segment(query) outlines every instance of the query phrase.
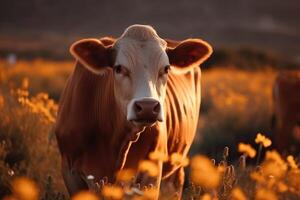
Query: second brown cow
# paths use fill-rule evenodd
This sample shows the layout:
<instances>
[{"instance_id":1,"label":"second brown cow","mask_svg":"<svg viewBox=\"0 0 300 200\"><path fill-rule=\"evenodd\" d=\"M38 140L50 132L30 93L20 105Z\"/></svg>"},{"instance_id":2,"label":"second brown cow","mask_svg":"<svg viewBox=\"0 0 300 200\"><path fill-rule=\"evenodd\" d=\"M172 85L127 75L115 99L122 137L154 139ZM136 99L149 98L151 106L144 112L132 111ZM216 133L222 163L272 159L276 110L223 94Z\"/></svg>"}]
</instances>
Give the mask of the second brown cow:
<instances>
[{"instance_id":1,"label":"second brown cow","mask_svg":"<svg viewBox=\"0 0 300 200\"><path fill-rule=\"evenodd\" d=\"M299 156L300 150L300 71L291 70L289 71L283 71L279 73L275 81L273 94L274 98L275 121L274 126L274 136L275 144L278 150L282 153L286 154L291 153Z\"/></svg>"}]
</instances>

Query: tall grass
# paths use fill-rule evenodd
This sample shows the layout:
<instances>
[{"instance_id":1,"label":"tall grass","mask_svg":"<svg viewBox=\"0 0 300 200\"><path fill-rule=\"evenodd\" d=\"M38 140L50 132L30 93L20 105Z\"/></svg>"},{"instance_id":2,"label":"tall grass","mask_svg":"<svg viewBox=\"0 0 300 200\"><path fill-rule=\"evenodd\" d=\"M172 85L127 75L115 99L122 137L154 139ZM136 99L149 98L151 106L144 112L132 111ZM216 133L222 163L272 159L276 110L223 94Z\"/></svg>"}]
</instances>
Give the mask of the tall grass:
<instances>
[{"instance_id":1,"label":"tall grass","mask_svg":"<svg viewBox=\"0 0 300 200\"><path fill-rule=\"evenodd\" d=\"M37 182L42 189L50 182L57 191L63 192L64 188L60 172L60 160L53 129L57 107L56 102L49 98L47 93L40 92L33 96L28 90L30 83L27 77L16 81L11 72L17 68L7 70L7 66L2 65L0 68L1 75L0 84L0 161L0 196L2 196L11 190L10 182L17 176L26 176ZM52 177L52 181L47 177Z\"/></svg>"}]
</instances>

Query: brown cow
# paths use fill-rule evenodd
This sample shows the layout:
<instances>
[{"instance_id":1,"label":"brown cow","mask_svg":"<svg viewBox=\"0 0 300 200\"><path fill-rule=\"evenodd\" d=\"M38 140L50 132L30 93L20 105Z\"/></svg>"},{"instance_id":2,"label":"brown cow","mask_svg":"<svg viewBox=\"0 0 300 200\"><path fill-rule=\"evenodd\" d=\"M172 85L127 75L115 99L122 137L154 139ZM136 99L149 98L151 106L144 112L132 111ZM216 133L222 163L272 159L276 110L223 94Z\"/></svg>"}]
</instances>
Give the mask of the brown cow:
<instances>
[{"instance_id":1,"label":"brown cow","mask_svg":"<svg viewBox=\"0 0 300 200\"><path fill-rule=\"evenodd\" d=\"M300 153L300 71L285 71L278 74L277 78L274 85L274 97L275 119L275 136L274 138L276 147L283 153L291 153L295 154Z\"/></svg>"},{"instance_id":2,"label":"brown cow","mask_svg":"<svg viewBox=\"0 0 300 200\"><path fill-rule=\"evenodd\" d=\"M149 153L154 151L162 153L167 156L173 153L179 153L186 156L194 138L197 126L200 102L200 70L198 66L208 58L212 52L211 45L199 39L190 39L180 42L168 46L166 41L160 38L152 27L143 25L134 25L127 28L121 37L115 40L111 38L95 39L84 39L74 43L70 48L70 52L78 61L74 70L68 80L60 101L56 129L57 140L62 157L62 169L64 180L68 190L71 195L79 190L88 188L83 177L91 174L98 180L106 176L109 182L115 182L115 175L118 170L130 168L137 170L139 162L149 158ZM149 182L158 188L162 180L173 184L179 194L181 192L184 178L183 165L173 165L169 162L163 163L159 160L155 162L159 170L159 174L155 181ZM145 184L142 177L136 181Z\"/></svg>"}]
</instances>

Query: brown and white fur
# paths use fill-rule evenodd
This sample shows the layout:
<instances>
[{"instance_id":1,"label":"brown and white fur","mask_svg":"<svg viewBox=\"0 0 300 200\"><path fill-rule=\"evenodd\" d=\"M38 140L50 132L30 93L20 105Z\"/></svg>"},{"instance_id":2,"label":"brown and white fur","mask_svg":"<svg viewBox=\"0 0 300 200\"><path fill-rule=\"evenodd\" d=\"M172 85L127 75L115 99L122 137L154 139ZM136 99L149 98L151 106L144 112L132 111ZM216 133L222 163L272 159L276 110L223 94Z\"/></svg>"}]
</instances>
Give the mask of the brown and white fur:
<instances>
[{"instance_id":1,"label":"brown and white fur","mask_svg":"<svg viewBox=\"0 0 300 200\"><path fill-rule=\"evenodd\" d=\"M174 153L179 153L186 157L194 138L198 121L201 93L200 83L201 73L199 65L211 55L212 49L209 44L199 39L189 39L179 42L172 42L161 39L152 27L144 25L132 25L126 29L120 38L84 39L74 43L69 50L77 61L74 71L70 76L60 99L58 116L56 126L56 135L62 158L62 172L67 189L71 195L82 189L86 189L87 185L82 177L92 174L97 180L107 176L109 182L115 183L115 175L118 170L130 168L136 170L141 160L149 159L149 153L155 151L161 152L168 156ZM167 184L172 184L176 191L181 194L184 178L183 165L174 165L169 162L155 161L160 173L153 183L155 187L159 188L162 181Z\"/></svg>"}]
</instances>

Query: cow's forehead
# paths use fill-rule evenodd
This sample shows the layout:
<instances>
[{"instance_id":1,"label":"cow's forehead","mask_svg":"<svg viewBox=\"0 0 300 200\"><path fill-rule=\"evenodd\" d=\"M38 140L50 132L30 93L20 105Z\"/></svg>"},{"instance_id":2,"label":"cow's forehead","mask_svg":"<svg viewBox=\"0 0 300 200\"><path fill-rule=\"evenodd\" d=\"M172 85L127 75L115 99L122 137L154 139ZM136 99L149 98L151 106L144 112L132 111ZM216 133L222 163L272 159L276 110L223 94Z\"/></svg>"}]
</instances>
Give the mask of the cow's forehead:
<instances>
[{"instance_id":1,"label":"cow's forehead","mask_svg":"<svg viewBox=\"0 0 300 200\"><path fill-rule=\"evenodd\" d=\"M169 64L169 61L167 55L165 51L165 46L160 43L160 41L156 40L138 40L130 38L120 38L117 42L115 47L117 51L116 62L115 64L119 64L124 65L128 67L140 66L142 65L146 67L155 67L164 66Z\"/></svg>"}]
</instances>

